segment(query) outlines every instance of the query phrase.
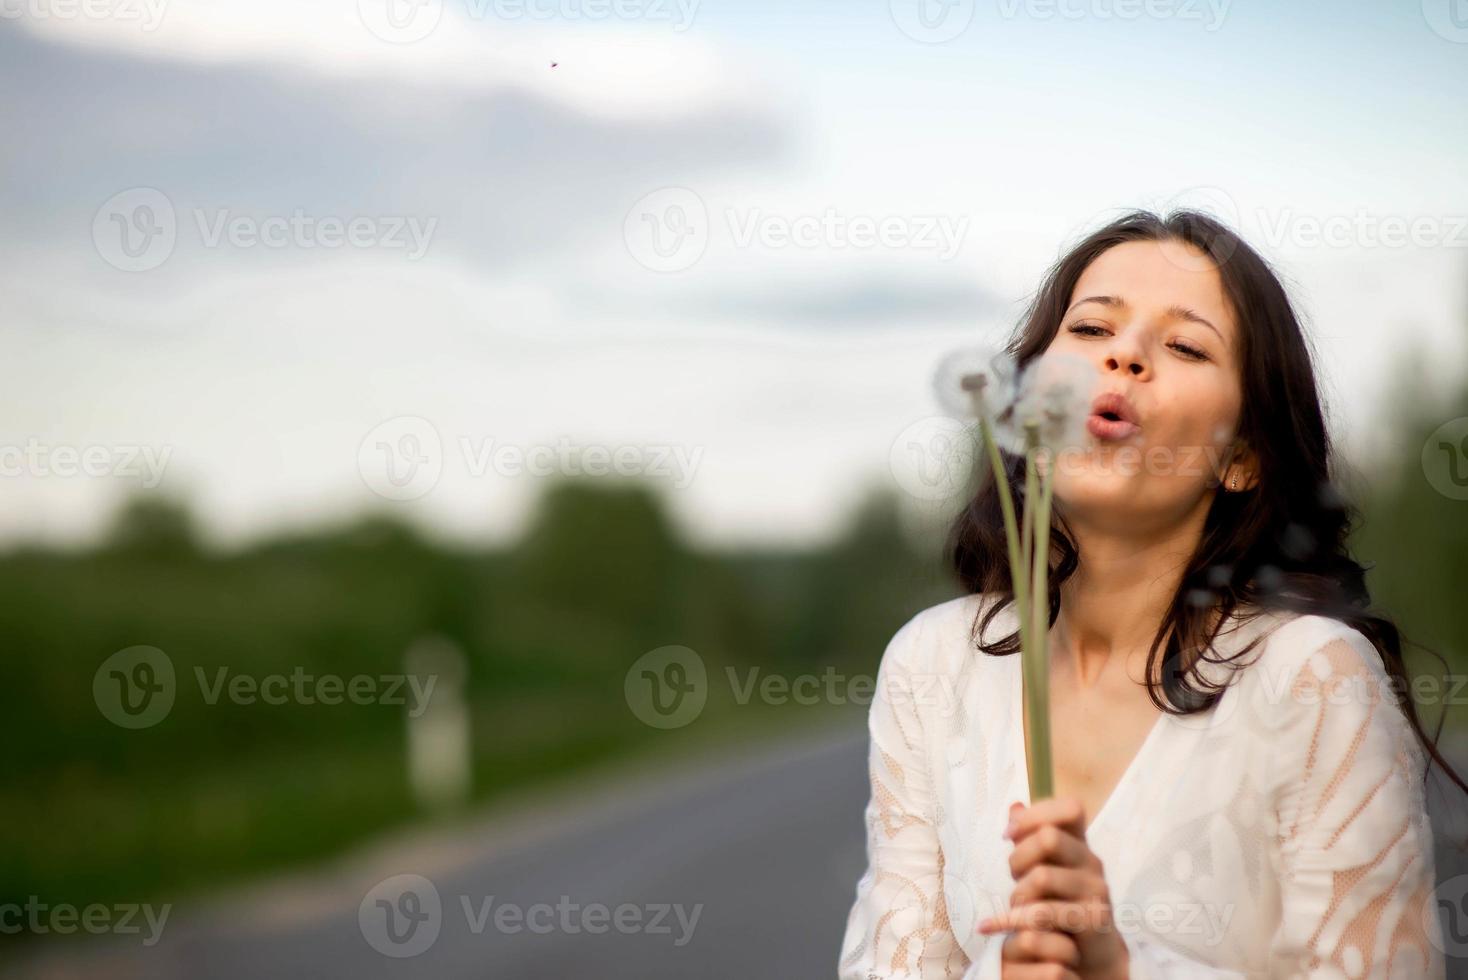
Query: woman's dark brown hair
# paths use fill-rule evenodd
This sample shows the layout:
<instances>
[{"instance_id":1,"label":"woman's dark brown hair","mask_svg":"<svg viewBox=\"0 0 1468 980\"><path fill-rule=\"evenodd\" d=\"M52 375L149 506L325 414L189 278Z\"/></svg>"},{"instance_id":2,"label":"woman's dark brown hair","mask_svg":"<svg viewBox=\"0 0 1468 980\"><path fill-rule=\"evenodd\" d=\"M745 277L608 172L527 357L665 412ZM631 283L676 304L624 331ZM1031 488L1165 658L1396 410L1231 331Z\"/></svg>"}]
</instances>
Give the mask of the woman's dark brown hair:
<instances>
[{"instance_id":1,"label":"woman's dark brown hair","mask_svg":"<svg viewBox=\"0 0 1468 980\"><path fill-rule=\"evenodd\" d=\"M1209 650L1221 624L1276 610L1335 617L1361 631L1377 649L1403 711L1428 754L1463 790L1468 788L1424 732L1410 694L1410 678L1402 657L1400 631L1389 618L1371 611L1364 568L1350 556L1346 542L1361 513L1340 490L1310 352L1284 288L1266 261L1224 224L1196 211L1176 211L1165 216L1135 210L1094 231L1062 257L1046 276L1006 349L1019 370L1046 350L1057 333L1078 279L1093 260L1114 246L1133 241L1181 241L1208 256L1217 269L1240 329L1239 355L1243 396L1238 436L1258 455L1258 484L1248 492L1217 492L1207 515L1201 539L1151 645L1147 662L1149 696L1160 710L1186 715L1210 709L1225 685L1212 685L1190 668L1197 651ZM998 593L1001 597L973 627L976 638L1014 597L998 490L992 480L987 480L951 526L948 549L959 582L969 593ZM1060 608L1060 587L1078 567L1078 553L1061 515L1056 512L1049 580L1049 623L1054 624ZM1017 507L1024 505L1023 457L1003 452L1006 476ZM1009 655L1019 650L1019 634L979 646L986 655ZM1237 668L1258 640L1231 658L1217 661Z\"/></svg>"}]
</instances>

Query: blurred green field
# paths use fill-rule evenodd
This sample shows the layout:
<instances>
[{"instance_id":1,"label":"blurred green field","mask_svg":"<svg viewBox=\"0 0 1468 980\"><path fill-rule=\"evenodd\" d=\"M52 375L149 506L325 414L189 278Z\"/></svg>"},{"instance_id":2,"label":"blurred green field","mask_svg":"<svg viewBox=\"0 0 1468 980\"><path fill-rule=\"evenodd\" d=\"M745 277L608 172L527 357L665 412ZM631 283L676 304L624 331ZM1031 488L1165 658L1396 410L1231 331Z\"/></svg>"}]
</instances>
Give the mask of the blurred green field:
<instances>
[{"instance_id":1,"label":"blurred green field","mask_svg":"<svg viewBox=\"0 0 1468 980\"><path fill-rule=\"evenodd\" d=\"M473 738L473 793L478 801L627 752L651 740L702 738L812 712L809 706L737 705L722 672L725 665L791 675L835 667L871 674L885 641L913 610L952 594L935 563L919 557L901 535L893 502L874 500L847 538L816 552L703 555L679 543L652 489L567 484L547 492L534 525L515 547L497 553L446 550L386 517L223 555L200 551L181 508L154 500L130 505L103 547L79 553L16 552L0 559L0 631L8 640L11 677L0 713L12 753L0 799L0 830L10 841L0 857L0 901L98 902L168 898L337 852L369 834L420 816L406 782L404 706L208 702L195 672L212 688L222 667L232 675L400 675L406 649L426 634L449 638L466 653ZM706 661L712 680L709 706L691 727L660 731L638 721L623 698L625 672L642 653L668 643L691 647ZM127 731L107 721L92 698L92 677L111 653L138 644L160 648L176 668L177 698L168 716L153 727Z\"/></svg>"}]
</instances>

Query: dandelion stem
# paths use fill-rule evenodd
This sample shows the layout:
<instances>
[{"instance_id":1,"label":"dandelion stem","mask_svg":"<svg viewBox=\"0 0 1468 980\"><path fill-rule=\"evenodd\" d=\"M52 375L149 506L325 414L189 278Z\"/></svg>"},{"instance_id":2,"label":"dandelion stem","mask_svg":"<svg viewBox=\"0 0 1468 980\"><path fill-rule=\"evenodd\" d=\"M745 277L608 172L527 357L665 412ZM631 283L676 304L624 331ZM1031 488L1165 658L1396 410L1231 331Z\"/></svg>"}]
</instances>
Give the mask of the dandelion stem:
<instances>
[{"instance_id":1,"label":"dandelion stem","mask_svg":"<svg viewBox=\"0 0 1468 980\"><path fill-rule=\"evenodd\" d=\"M1051 505L1054 485L1053 465L1048 465L1046 474L1041 477L1041 487L1036 507L1035 528L1036 537L1033 569L1034 621L1030 632L1033 639L1030 704L1032 757L1029 766L1031 801L1053 796L1053 780L1048 683L1048 642L1049 614L1048 573Z\"/></svg>"},{"instance_id":2,"label":"dandelion stem","mask_svg":"<svg viewBox=\"0 0 1468 980\"><path fill-rule=\"evenodd\" d=\"M1013 571L1011 577L1017 605L1020 610L1027 608L1025 601L1027 583L1022 573L1021 544L1013 500L1001 454L984 412L979 411L979 421L982 438L998 493L1005 526L1010 565ZM1027 617L1021 615L1021 636L1022 648L1029 631Z\"/></svg>"}]
</instances>

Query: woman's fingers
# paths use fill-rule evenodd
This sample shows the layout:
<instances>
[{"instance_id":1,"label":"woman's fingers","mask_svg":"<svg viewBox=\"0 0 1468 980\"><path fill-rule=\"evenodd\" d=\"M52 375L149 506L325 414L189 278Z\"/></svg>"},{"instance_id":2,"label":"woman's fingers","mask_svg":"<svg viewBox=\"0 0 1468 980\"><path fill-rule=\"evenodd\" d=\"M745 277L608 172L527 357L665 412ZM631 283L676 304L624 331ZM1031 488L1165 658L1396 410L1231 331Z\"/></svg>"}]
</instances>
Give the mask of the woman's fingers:
<instances>
[{"instance_id":1,"label":"woman's fingers","mask_svg":"<svg viewBox=\"0 0 1468 980\"><path fill-rule=\"evenodd\" d=\"M1089 870L1081 870L1040 863L1032 867L1019 877L1010 898L1010 904L1015 906L1050 898L1077 901L1097 898L1110 899L1104 877Z\"/></svg>"},{"instance_id":2,"label":"woman's fingers","mask_svg":"<svg viewBox=\"0 0 1468 980\"><path fill-rule=\"evenodd\" d=\"M1034 866L1045 864L1088 870L1097 873L1101 870L1100 862L1083 839L1052 825L1044 825L1029 833L1019 841L1009 855L1009 864L1012 877L1017 881Z\"/></svg>"},{"instance_id":3,"label":"woman's fingers","mask_svg":"<svg viewBox=\"0 0 1468 980\"><path fill-rule=\"evenodd\" d=\"M1044 962L1059 964L1073 968L1079 965L1080 959L1079 949L1073 937L1063 932L1032 930L1020 930L1005 938L1001 951L1001 960L1006 963L1021 963Z\"/></svg>"},{"instance_id":4,"label":"woman's fingers","mask_svg":"<svg viewBox=\"0 0 1468 980\"><path fill-rule=\"evenodd\" d=\"M1080 980L1078 974L1072 969L1051 963L1007 963L1002 965L1001 972L1003 980Z\"/></svg>"},{"instance_id":5,"label":"woman's fingers","mask_svg":"<svg viewBox=\"0 0 1468 980\"><path fill-rule=\"evenodd\" d=\"M1078 798L1071 796L1040 799L1028 806L1022 806L1011 814L1009 827L1004 836L1017 842L1028 834L1047 824L1052 825L1079 838L1084 837L1084 806Z\"/></svg>"}]
</instances>

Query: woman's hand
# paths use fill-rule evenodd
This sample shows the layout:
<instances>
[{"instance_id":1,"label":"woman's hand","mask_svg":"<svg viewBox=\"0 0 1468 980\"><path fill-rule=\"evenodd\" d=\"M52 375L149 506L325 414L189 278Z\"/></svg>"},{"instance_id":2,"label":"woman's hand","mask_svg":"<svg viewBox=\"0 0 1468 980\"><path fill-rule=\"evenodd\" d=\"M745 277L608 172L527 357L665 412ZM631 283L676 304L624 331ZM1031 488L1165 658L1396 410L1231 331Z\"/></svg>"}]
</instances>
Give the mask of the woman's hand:
<instances>
[{"instance_id":1,"label":"woman's hand","mask_svg":"<svg viewBox=\"0 0 1468 980\"><path fill-rule=\"evenodd\" d=\"M1101 861L1084 841L1084 806L1074 796L1040 800L1028 808L1013 803L1005 836L1016 842L1008 862L1016 883L1009 910L979 923L981 934L1011 931L1002 948L1003 979L1052 978L1071 980L1128 980L1130 955L1115 925Z\"/></svg>"}]
</instances>

